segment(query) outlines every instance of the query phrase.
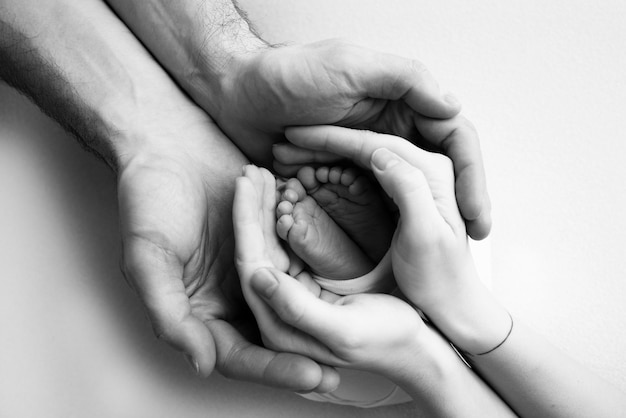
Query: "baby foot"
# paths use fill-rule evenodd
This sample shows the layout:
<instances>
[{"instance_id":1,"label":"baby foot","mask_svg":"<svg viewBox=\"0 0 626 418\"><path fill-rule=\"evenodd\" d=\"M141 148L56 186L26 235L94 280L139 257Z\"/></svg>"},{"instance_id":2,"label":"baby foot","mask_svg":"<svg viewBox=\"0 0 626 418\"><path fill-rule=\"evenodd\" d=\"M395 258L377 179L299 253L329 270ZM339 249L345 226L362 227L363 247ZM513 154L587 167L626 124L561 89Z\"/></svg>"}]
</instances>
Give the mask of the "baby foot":
<instances>
[{"instance_id":1,"label":"baby foot","mask_svg":"<svg viewBox=\"0 0 626 418\"><path fill-rule=\"evenodd\" d=\"M312 167L303 167L298 172L297 177L307 192L347 234L375 262L379 262L389 248L396 226L395 221L375 185L355 168L330 167L321 167L316 169Z\"/></svg>"},{"instance_id":2,"label":"baby foot","mask_svg":"<svg viewBox=\"0 0 626 418\"><path fill-rule=\"evenodd\" d=\"M339 280L349 279L361 276L372 270L374 264L355 242L350 239L346 234L317 203L312 197L307 195L303 185L296 179L291 178L282 187L277 208L277 234L287 242L292 250L306 263L314 274L330 279Z\"/></svg>"}]
</instances>

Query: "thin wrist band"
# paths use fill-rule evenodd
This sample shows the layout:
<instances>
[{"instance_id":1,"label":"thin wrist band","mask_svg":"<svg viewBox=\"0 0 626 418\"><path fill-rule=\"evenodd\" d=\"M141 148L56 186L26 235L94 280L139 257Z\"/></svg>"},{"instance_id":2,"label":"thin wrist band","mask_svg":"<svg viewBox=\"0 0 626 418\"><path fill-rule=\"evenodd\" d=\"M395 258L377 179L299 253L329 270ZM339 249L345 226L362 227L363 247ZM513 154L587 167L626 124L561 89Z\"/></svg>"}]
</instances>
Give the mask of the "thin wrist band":
<instances>
[{"instance_id":1,"label":"thin wrist band","mask_svg":"<svg viewBox=\"0 0 626 418\"><path fill-rule=\"evenodd\" d=\"M503 345L507 340L511 334L513 329L514 323L513 318L510 312L507 311L508 314L511 322L510 328L508 332L502 341L490 350L481 353L475 354L470 354L470 356L480 356L488 354L494 351Z\"/></svg>"}]
</instances>

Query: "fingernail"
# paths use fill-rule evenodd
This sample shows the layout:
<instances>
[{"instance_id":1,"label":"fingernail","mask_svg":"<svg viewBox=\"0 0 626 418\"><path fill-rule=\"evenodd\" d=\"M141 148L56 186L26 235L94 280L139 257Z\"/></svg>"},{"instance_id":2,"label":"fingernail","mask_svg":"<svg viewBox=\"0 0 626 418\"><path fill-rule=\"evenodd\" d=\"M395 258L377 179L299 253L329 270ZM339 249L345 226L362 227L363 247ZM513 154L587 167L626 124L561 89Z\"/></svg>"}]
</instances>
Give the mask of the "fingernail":
<instances>
[{"instance_id":1,"label":"fingernail","mask_svg":"<svg viewBox=\"0 0 626 418\"><path fill-rule=\"evenodd\" d=\"M397 156L386 148L380 148L375 151L372 155L371 160L372 164L379 170L385 170L399 163L400 161Z\"/></svg>"},{"instance_id":2,"label":"fingernail","mask_svg":"<svg viewBox=\"0 0 626 418\"><path fill-rule=\"evenodd\" d=\"M454 94L450 93L446 93L444 96L444 100L449 104L456 107L456 106L460 106L460 104L461 104L459 100Z\"/></svg>"},{"instance_id":3,"label":"fingernail","mask_svg":"<svg viewBox=\"0 0 626 418\"><path fill-rule=\"evenodd\" d=\"M263 296L267 298L271 297L275 289L278 285L278 282L272 273L268 270L263 268L258 270L252 275L251 285L254 291Z\"/></svg>"},{"instance_id":4,"label":"fingernail","mask_svg":"<svg viewBox=\"0 0 626 418\"><path fill-rule=\"evenodd\" d=\"M196 375L199 375L200 371L198 362L191 356L187 354L184 355L184 356L189 365L193 368L192 369Z\"/></svg>"}]
</instances>

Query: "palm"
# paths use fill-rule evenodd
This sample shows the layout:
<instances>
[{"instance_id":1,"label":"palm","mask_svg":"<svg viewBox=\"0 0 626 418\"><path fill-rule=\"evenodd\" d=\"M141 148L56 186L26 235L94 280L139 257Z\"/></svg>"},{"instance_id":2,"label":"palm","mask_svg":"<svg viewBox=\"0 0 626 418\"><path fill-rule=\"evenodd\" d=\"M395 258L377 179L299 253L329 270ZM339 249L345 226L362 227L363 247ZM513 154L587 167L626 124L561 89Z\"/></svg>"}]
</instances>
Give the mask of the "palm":
<instances>
[{"instance_id":1,"label":"palm","mask_svg":"<svg viewBox=\"0 0 626 418\"><path fill-rule=\"evenodd\" d=\"M201 178L195 178L186 171L173 169L176 164L169 162L168 170L157 167L138 167L120 177L119 191L126 257L132 257L124 264L152 263L165 269L171 278L161 283L176 301L176 307L182 311L189 310L202 321L218 315L225 315L225 305L215 300L214 288L218 286L227 274L232 274L232 234L228 217L228 210L210 210L210 199ZM140 286L148 283L134 283ZM133 275L139 280L141 275ZM149 257L142 262L142 257Z\"/></svg>"}]
</instances>

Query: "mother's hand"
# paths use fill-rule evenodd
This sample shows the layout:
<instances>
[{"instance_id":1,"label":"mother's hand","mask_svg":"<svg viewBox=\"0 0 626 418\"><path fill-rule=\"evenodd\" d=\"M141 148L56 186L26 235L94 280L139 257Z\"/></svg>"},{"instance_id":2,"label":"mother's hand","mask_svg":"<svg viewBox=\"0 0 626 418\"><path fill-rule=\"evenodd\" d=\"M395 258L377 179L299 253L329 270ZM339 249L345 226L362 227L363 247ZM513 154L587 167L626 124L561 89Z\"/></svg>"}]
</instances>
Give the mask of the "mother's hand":
<instances>
[{"instance_id":1,"label":"mother's hand","mask_svg":"<svg viewBox=\"0 0 626 418\"><path fill-rule=\"evenodd\" d=\"M399 373L397 358L416 357L422 348L421 341L425 326L414 309L396 297L380 294L363 294L340 297L322 290L300 266L281 246L275 231L275 217L276 197L274 177L266 170L247 165L244 176L238 179L233 211L233 216L236 244L236 263L240 276L244 295L256 318L265 343L271 349L307 355L320 362L332 365L375 371L388 376Z\"/></svg>"},{"instance_id":2,"label":"mother's hand","mask_svg":"<svg viewBox=\"0 0 626 418\"><path fill-rule=\"evenodd\" d=\"M432 119L417 115L413 117L420 133L426 140L417 144L429 148L436 148L452 160L455 176L456 197L460 211L465 221L468 234L475 239L481 239L487 236L491 227L490 206L478 136L474 128L468 120L461 115L446 119ZM336 126L288 127L285 134L291 144L279 144L274 147L275 169L282 175L290 175L302 165L319 162L326 164L344 159L349 159L368 169L371 156L376 149L385 147L401 155L409 154L414 145L397 136L362 130L352 130Z\"/></svg>"}]
</instances>

